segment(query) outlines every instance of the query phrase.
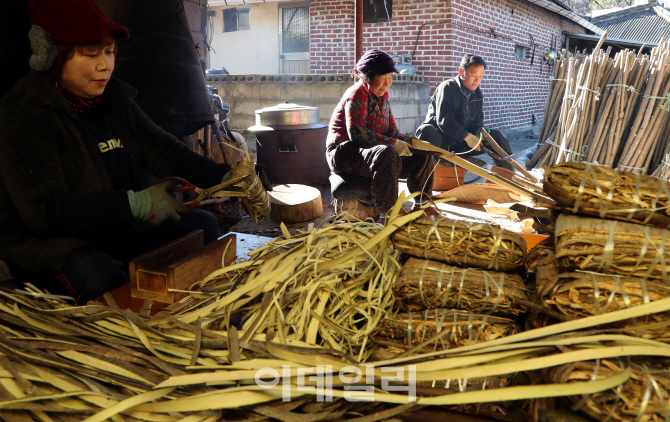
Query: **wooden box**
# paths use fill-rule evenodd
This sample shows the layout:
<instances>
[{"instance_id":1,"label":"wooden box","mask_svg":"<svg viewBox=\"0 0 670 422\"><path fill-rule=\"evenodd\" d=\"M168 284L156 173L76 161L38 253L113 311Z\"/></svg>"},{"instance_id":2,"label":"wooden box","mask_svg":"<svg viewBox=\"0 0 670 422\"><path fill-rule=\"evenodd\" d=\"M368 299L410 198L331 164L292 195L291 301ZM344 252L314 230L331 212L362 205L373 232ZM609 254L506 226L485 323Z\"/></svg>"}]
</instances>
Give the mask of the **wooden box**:
<instances>
[{"instance_id":1,"label":"wooden box","mask_svg":"<svg viewBox=\"0 0 670 422\"><path fill-rule=\"evenodd\" d=\"M203 246L203 230L197 230L132 260L129 265L131 290L131 296L135 298L148 299L158 302L172 304L189 294L178 290L186 291L194 284L216 270L222 268L222 255L225 265L232 263L236 256L236 236L232 233Z\"/></svg>"}]
</instances>

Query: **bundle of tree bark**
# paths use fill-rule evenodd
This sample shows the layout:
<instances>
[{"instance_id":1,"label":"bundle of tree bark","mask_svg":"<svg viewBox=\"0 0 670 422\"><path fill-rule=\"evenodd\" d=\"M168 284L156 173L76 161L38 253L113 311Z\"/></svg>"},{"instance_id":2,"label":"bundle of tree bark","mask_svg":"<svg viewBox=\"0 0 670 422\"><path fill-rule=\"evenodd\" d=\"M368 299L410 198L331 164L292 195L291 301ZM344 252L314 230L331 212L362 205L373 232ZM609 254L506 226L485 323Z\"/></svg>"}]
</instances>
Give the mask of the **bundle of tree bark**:
<instances>
[{"instance_id":1,"label":"bundle of tree bark","mask_svg":"<svg viewBox=\"0 0 670 422\"><path fill-rule=\"evenodd\" d=\"M644 278L607 275L590 272L566 272L554 276L543 287L541 298L543 304L554 309L563 314L575 319L617 311L670 297L670 287L660 280L645 280ZM670 342L670 333L667 328L670 324L670 315L666 312L647 315L633 318L608 325L607 329L637 337L664 342Z\"/></svg>"},{"instance_id":2,"label":"bundle of tree bark","mask_svg":"<svg viewBox=\"0 0 670 422\"><path fill-rule=\"evenodd\" d=\"M437 308L418 312L408 312L386 317L380 323L371 338L377 345L376 354L381 357L406 356L413 354L446 351L460 347L469 346L513 335L521 331L520 325L512 319L493 315L446 308ZM444 394L445 390L455 393L470 391L494 390L511 386L513 378L517 380L514 384L528 385L527 376L515 372L494 377L480 378L465 378L445 379L416 385L420 388L432 387ZM511 410L515 402L505 401L495 401L490 403L470 404L449 407L450 410L472 415L488 416L503 421L520 420L513 417Z\"/></svg>"},{"instance_id":3,"label":"bundle of tree bark","mask_svg":"<svg viewBox=\"0 0 670 422\"><path fill-rule=\"evenodd\" d=\"M497 226L485 223L445 218L434 219L428 216L423 216L397 229L390 237L395 248L414 257L439 261L464 267L473 267L498 271L512 271L520 269L525 265L526 243L524 238L520 235Z\"/></svg>"},{"instance_id":4,"label":"bundle of tree bark","mask_svg":"<svg viewBox=\"0 0 670 422\"><path fill-rule=\"evenodd\" d=\"M670 228L670 188L667 181L658 178L586 163L567 162L545 168L544 192L553 199L564 213L586 214L603 218L614 219L663 228Z\"/></svg>"},{"instance_id":5,"label":"bundle of tree bark","mask_svg":"<svg viewBox=\"0 0 670 422\"><path fill-rule=\"evenodd\" d=\"M639 277L668 281L670 277L670 231L668 230L611 220L599 219L562 214L557 220L555 232L556 246L556 257L560 265L564 268L597 272L597 273Z\"/></svg>"},{"instance_id":6,"label":"bundle of tree bark","mask_svg":"<svg viewBox=\"0 0 670 422\"><path fill-rule=\"evenodd\" d=\"M428 382L417 382L417 390L436 392L447 394L457 394L466 392L489 391L495 395L495 390L531 384L528 374L524 372L518 372L497 376L468 378ZM524 419L521 402L507 401L496 401L457 405L458 406L444 406L444 408L452 411L494 419L500 421L518 422Z\"/></svg>"},{"instance_id":7,"label":"bundle of tree bark","mask_svg":"<svg viewBox=\"0 0 670 422\"><path fill-rule=\"evenodd\" d=\"M551 311L527 324L526 329L545 327L564 321L577 322L596 317L601 318L597 333L603 340L626 339L645 341L651 348L670 343L670 313L666 311L654 312L637 312L643 307L666 300L670 295L670 287L667 269L670 257L666 251L670 231L640 223L667 223L663 201L667 201L664 182L640 175L587 164L566 163L546 168L545 192L558 199L564 213L557 218L553 239L529 254L527 261L536 274L535 296L531 298L538 305ZM644 352L636 347L631 349L628 359L602 359L575 361L554 367L545 381L568 385L578 381L597 380L628 371L630 376L624 384L593 394L563 397L574 410L578 410L597 420L633 420L662 421L668 419L667 400L670 395L668 360L640 357ZM614 321L607 316L626 311L631 316ZM626 219L639 224L623 222L619 219ZM578 350L570 348L565 352Z\"/></svg>"},{"instance_id":8,"label":"bundle of tree bark","mask_svg":"<svg viewBox=\"0 0 670 422\"><path fill-rule=\"evenodd\" d=\"M410 258L403 266L398 279L393 286L393 291L396 301L400 308L406 311L416 311L439 308L452 308L484 314L491 313L502 316L516 316L527 311L521 302L527 302L526 288L522 278L517 273L490 271L473 268L462 268L435 261Z\"/></svg>"},{"instance_id":9,"label":"bundle of tree bark","mask_svg":"<svg viewBox=\"0 0 670 422\"><path fill-rule=\"evenodd\" d=\"M512 319L488 315L480 314L454 309L439 308L420 312L399 313L393 317L383 318L371 338L385 346L394 347L402 351L409 350L420 353L426 353L475 344L514 334L520 331L520 327Z\"/></svg>"},{"instance_id":10,"label":"bundle of tree bark","mask_svg":"<svg viewBox=\"0 0 670 422\"><path fill-rule=\"evenodd\" d=\"M544 119L538 143L538 151L529 164L529 168L572 161L597 163L612 168L619 168L641 174L650 174L668 179L670 173L670 133L670 65L670 43L664 39L648 55L626 49L610 57L610 50L604 51L600 49L604 36L592 54L562 52L554 68L549 97L545 107Z\"/></svg>"},{"instance_id":11,"label":"bundle of tree bark","mask_svg":"<svg viewBox=\"0 0 670 422\"><path fill-rule=\"evenodd\" d=\"M570 403L596 420L629 421L635 420L640 421L659 422L669 420L667 405L670 394L670 380L668 366L668 359L638 359L626 365L621 361L610 359L595 361L577 362L558 366L551 371L551 378L553 382L562 383L568 383L593 379L599 379L623 372L627 366L631 365L631 376L624 384L598 393L584 396L568 396Z\"/></svg>"}]
</instances>

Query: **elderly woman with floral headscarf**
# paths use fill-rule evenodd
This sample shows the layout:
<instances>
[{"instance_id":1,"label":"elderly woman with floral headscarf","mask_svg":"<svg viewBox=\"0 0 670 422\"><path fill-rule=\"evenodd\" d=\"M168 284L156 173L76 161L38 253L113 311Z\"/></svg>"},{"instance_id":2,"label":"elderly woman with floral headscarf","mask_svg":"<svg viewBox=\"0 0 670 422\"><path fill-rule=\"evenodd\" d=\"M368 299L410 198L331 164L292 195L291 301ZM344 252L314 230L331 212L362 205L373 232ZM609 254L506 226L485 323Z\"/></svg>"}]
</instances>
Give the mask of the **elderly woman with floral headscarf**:
<instances>
[{"instance_id":1,"label":"elderly woman with floral headscarf","mask_svg":"<svg viewBox=\"0 0 670 422\"><path fill-rule=\"evenodd\" d=\"M130 37L127 28L110 21L94 0L28 0L32 28L29 35L33 51L30 74L18 81L0 101L0 259L7 261L15 280L34 284L54 294L72 296L79 305L127 283L129 260L195 230L203 230L205 242L216 240L220 232L215 215L201 209L191 212L167 192L174 186L166 182L147 187L145 173L158 177L179 176L198 186L208 187L220 184L230 170L228 164L219 164L188 150L184 144L152 122L134 101L136 90L113 76L118 41Z\"/></svg>"},{"instance_id":2,"label":"elderly woman with floral headscarf","mask_svg":"<svg viewBox=\"0 0 670 422\"><path fill-rule=\"evenodd\" d=\"M390 108L388 90L391 86L393 73L398 73L392 58L385 52L375 49L366 52L357 63L356 70L360 80L346 91L332 115L327 138L327 162L334 173L372 178L371 191L373 201L380 214L379 223L384 224L398 196L398 178L406 178L408 187L411 192L422 191L415 201L415 210L430 200L433 184L433 157L411 153L410 148L414 138L410 135L400 134ZM436 215L437 211L431 207L424 212L431 215Z\"/></svg>"}]
</instances>

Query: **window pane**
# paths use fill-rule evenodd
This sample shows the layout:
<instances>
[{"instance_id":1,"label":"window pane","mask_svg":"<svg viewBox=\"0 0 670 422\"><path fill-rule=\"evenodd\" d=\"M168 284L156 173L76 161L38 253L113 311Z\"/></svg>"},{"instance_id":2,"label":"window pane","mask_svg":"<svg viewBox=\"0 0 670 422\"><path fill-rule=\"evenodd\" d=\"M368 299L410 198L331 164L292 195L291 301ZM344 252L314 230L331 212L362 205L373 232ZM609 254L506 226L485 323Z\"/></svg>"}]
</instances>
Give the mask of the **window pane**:
<instances>
[{"instance_id":1,"label":"window pane","mask_svg":"<svg viewBox=\"0 0 670 422\"><path fill-rule=\"evenodd\" d=\"M250 26L249 14L249 10L240 10L238 14L238 27L239 29L244 28L249 28Z\"/></svg>"},{"instance_id":2,"label":"window pane","mask_svg":"<svg viewBox=\"0 0 670 422\"><path fill-rule=\"evenodd\" d=\"M303 6L305 7L287 8L282 9L282 49L284 53L309 52L309 6Z\"/></svg>"},{"instance_id":3,"label":"window pane","mask_svg":"<svg viewBox=\"0 0 670 422\"><path fill-rule=\"evenodd\" d=\"M224 27L224 32L228 32L237 31L237 9L227 9L223 11Z\"/></svg>"},{"instance_id":4,"label":"window pane","mask_svg":"<svg viewBox=\"0 0 670 422\"><path fill-rule=\"evenodd\" d=\"M515 47L515 56L518 58L525 58L526 56L526 51L525 47L516 45L518 46Z\"/></svg>"},{"instance_id":5,"label":"window pane","mask_svg":"<svg viewBox=\"0 0 670 422\"><path fill-rule=\"evenodd\" d=\"M392 10L393 0L377 0L377 7L376 14L377 22L387 22L392 19Z\"/></svg>"},{"instance_id":6,"label":"window pane","mask_svg":"<svg viewBox=\"0 0 670 422\"><path fill-rule=\"evenodd\" d=\"M393 0L363 0L363 22L367 23L388 22L390 17L392 21L393 14L392 12Z\"/></svg>"}]
</instances>

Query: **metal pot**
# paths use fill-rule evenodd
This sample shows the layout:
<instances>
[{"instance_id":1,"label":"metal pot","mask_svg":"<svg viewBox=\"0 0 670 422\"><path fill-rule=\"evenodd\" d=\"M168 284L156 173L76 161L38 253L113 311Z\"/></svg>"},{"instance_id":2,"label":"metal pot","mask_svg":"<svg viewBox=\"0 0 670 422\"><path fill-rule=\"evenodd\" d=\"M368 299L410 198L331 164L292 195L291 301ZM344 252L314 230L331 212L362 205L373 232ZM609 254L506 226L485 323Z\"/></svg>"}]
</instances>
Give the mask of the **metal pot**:
<instances>
[{"instance_id":1,"label":"metal pot","mask_svg":"<svg viewBox=\"0 0 670 422\"><path fill-rule=\"evenodd\" d=\"M257 162L265 165L265 171L270 182L274 184L301 184L313 186L327 185L330 172L326 159L326 140L328 129L326 125L319 122L319 108L285 102L273 107L256 110L256 124L248 129L256 133L257 141Z\"/></svg>"}]
</instances>

